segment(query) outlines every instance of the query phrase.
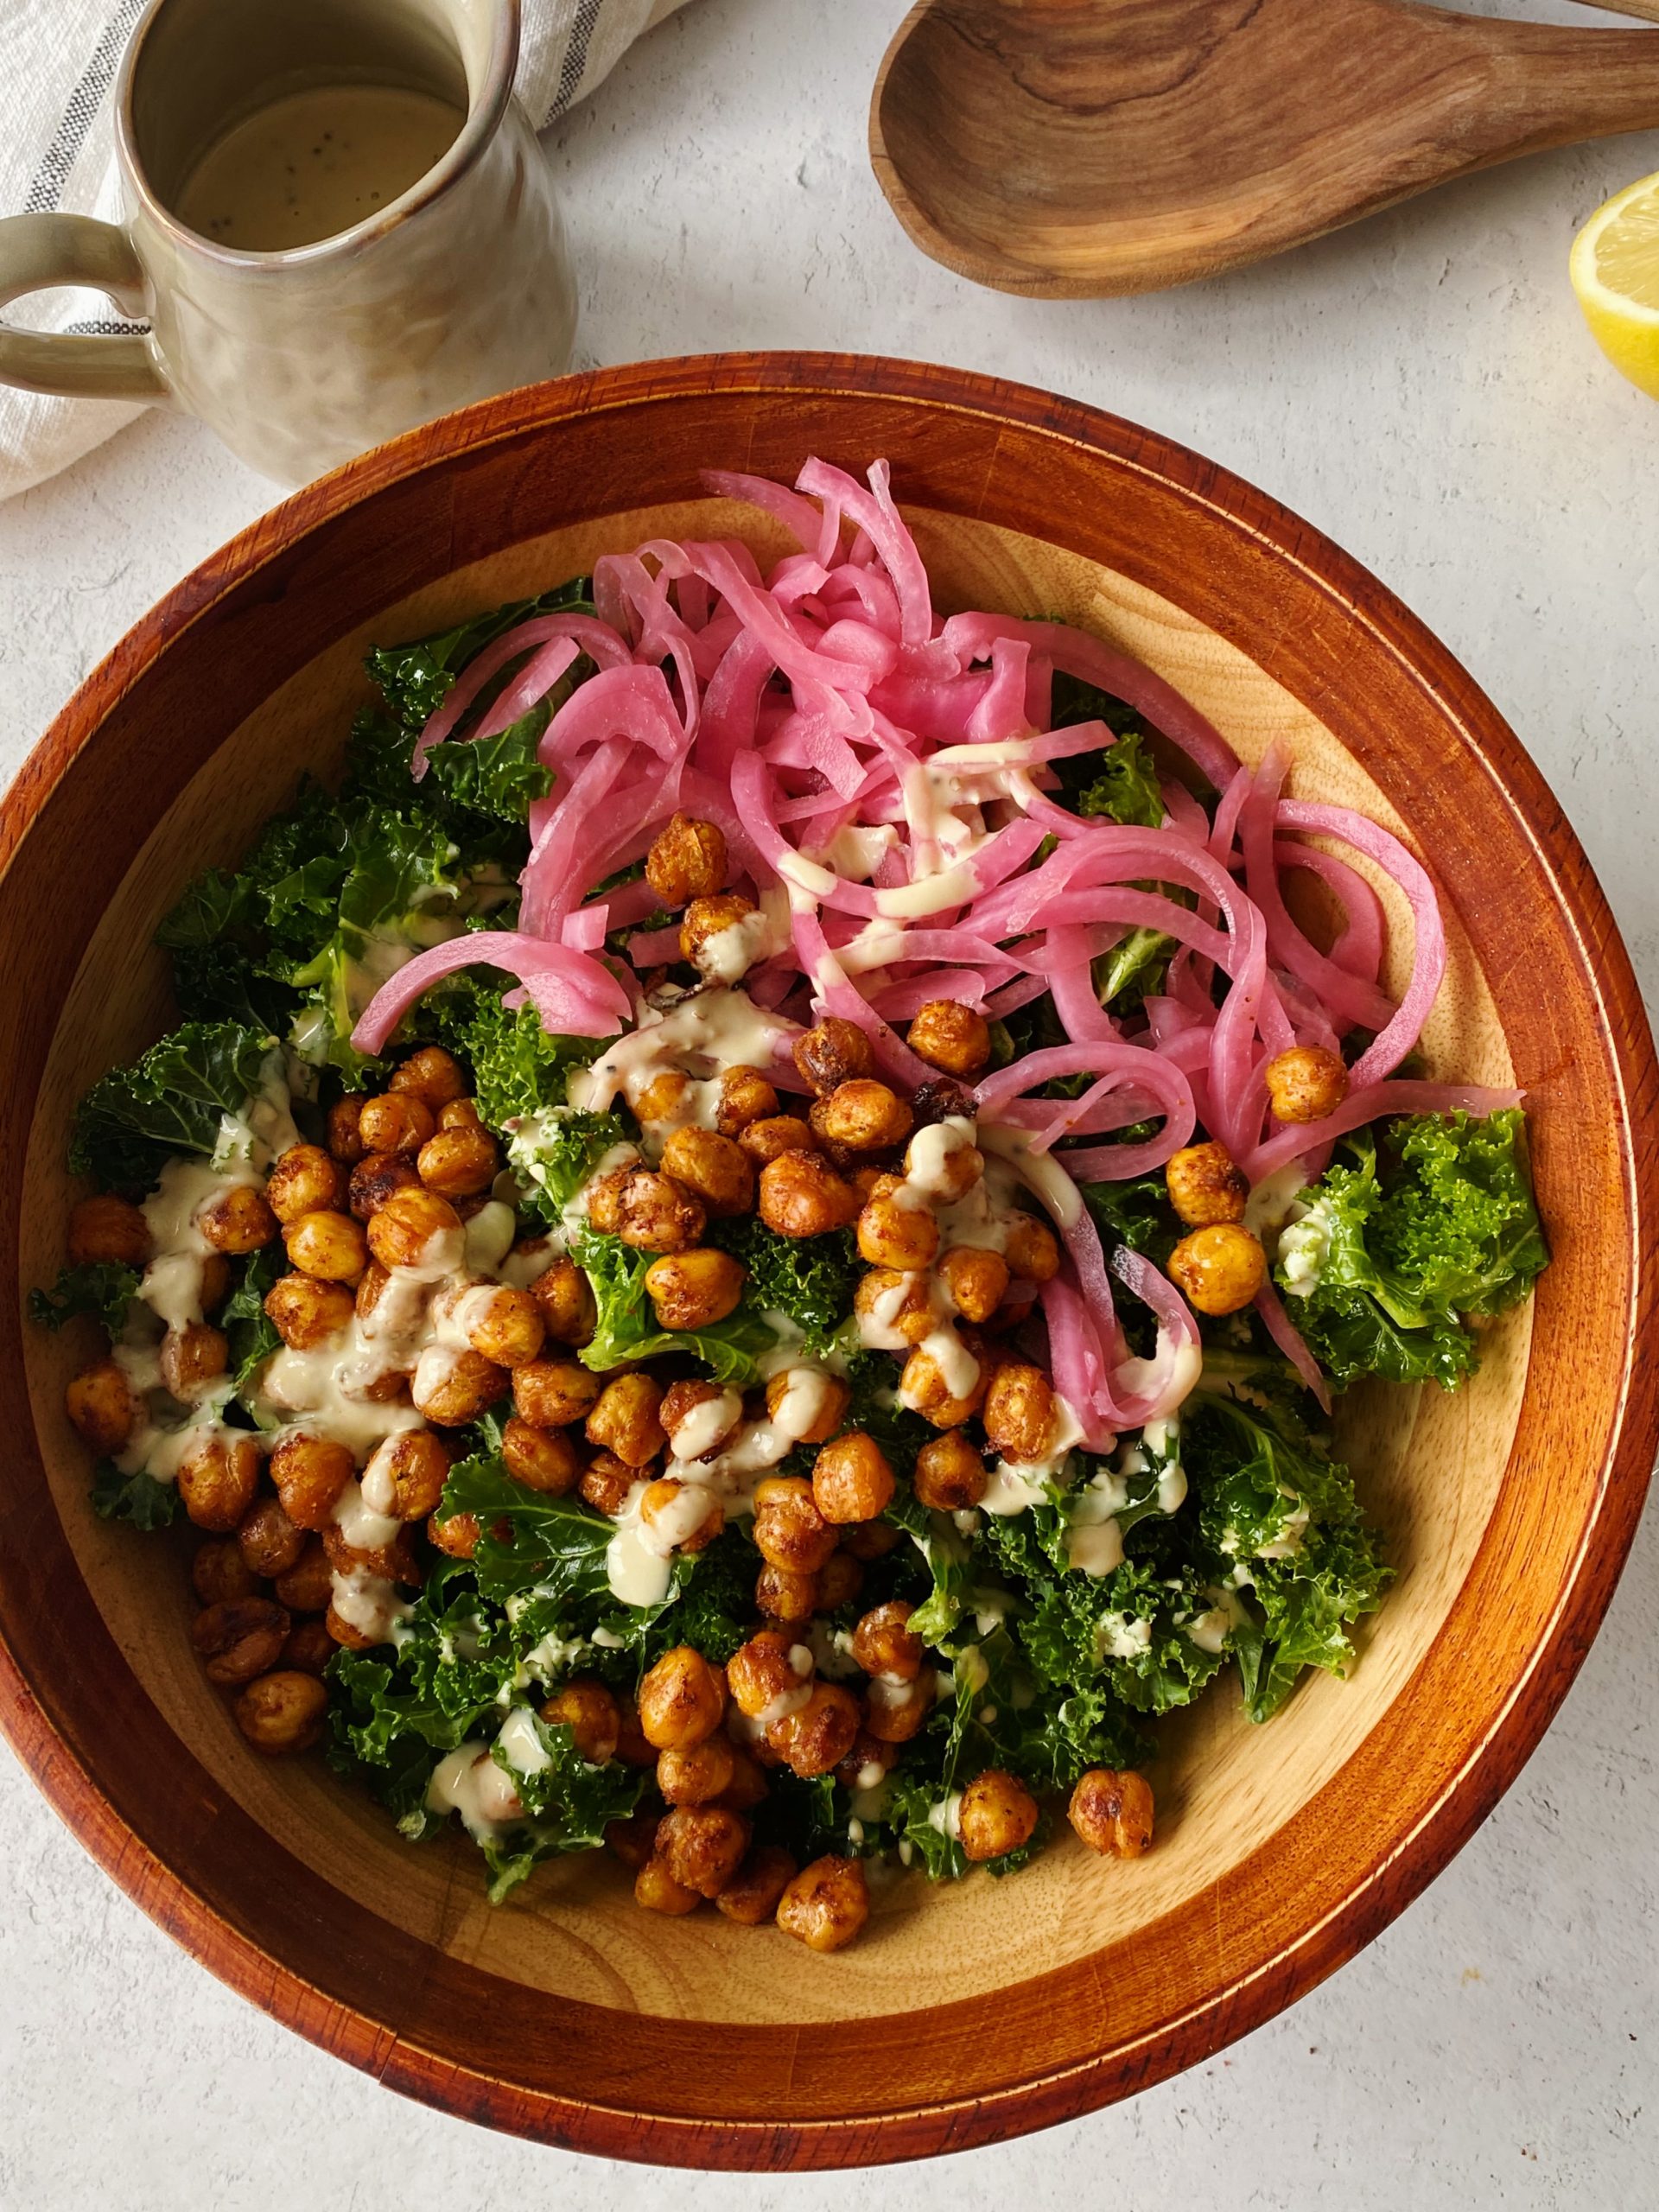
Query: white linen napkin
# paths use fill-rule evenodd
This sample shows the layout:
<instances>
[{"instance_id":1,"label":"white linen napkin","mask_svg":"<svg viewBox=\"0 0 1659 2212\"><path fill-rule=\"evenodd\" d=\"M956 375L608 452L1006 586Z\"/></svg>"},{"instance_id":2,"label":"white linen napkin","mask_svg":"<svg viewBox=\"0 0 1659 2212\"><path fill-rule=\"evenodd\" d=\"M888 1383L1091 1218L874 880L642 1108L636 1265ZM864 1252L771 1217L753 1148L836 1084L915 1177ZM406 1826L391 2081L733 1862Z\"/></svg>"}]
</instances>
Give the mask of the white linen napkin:
<instances>
[{"instance_id":1,"label":"white linen napkin","mask_svg":"<svg viewBox=\"0 0 1659 2212\"><path fill-rule=\"evenodd\" d=\"M122 212L114 161L111 99L119 62L148 0L3 0L5 67L0 73L0 214L60 211L119 222ZM632 42L683 4L683 0L524 0L524 38L515 90L539 129L554 121L601 82ZM143 411L133 404L42 397L0 385L0 499L9 498L60 470ZM67 289L30 296L7 311L7 319L35 329L89 334L133 330L110 302L94 293Z\"/></svg>"}]
</instances>

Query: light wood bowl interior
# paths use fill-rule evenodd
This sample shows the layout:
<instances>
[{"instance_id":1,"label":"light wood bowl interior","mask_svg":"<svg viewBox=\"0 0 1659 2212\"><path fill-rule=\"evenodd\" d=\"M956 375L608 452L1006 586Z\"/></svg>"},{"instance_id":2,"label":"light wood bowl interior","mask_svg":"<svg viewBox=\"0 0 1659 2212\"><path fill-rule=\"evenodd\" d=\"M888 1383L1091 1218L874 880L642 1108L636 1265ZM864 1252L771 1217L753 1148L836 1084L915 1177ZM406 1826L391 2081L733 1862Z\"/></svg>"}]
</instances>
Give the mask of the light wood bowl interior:
<instances>
[{"instance_id":1,"label":"light wood bowl interior","mask_svg":"<svg viewBox=\"0 0 1659 2212\"><path fill-rule=\"evenodd\" d=\"M157 1034L169 1014L154 925L192 873L234 860L303 772L335 773L353 709L368 697L363 652L554 582L649 536L741 534L764 553L779 543L753 511L688 497L699 464L790 472L812 449L853 466L886 450L943 606L1057 613L1138 655L1198 703L1247 760L1278 734L1294 748L1293 792L1356 806L1414 842L1441 880L1453 957L1426 1041L1433 1072L1529 1088L1541 1193L1557 1256L1535 1305L1488 1331L1481 1374L1460 1394L1360 1390L1342 1408L1341 1439L1399 1576L1349 1682L1313 1680L1265 1729L1243 1721L1230 1677L1163 1731L1157 1849L1134 1866L1095 1860L1069 1836L1016 1880L881 1879L866 1939L826 1961L776 1932L640 1914L620 1867L599 1855L557 1865L493 1910L464 1838L414 1848L316 1760L269 1764L246 1749L188 1649L188 1532L147 1537L97 1522L60 1394L87 1343L11 1329L15 1430L36 1440L0 1496L0 1541L51 1555L45 1589L0 1571L0 1632L13 1654L0 1716L106 1863L216 1968L294 2024L416 2092L501 2124L623 2154L741 2164L833 2163L957 2145L1096 2103L1218 2046L1338 1961L1428 1878L1501 1788L1551 1710L1618 1567L1650 1452L1651 1408L1625 1357L1638 1295L1630 1093L1651 1073L1623 957L1571 841L1540 842L1536 779L1480 696L1369 579L1243 486L1178 482L1191 457L1091 416L1089 452L1032 423L1004 429L1096 486L1086 527L1068 476L1053 478L1047 523L998 493L988 387L882 395L851 372L798 393L796 423L759 369L760 398L682 378L666 400L613 372L586 411L559 385L471 411L306 494L223 561L170 627L84 695L75 740L36 791L0 896L6 1019L27 1096L10 1124L12 1279L20 1291L56 1272L71 1190L61 1160L69 1112L86 1083ZM62 868L80 917L54 987L30 988L6 896L30 859ZM670 497L614 497L520 496L533 471L567 466L599 417L620 492L658 475ZM424 474L454 531L448 555L391 553L398 494ZM256 652L290 603L307 631L221 696L208 641ZM1147 562L1133 494L1154 479L1185 535ZM1281 648L1322 595L1329 629L1302 658ZM1391 906L1395 982L1408 965L1409 924L1390 885L1374 876ZM1573 1400L1586 1335L1606 1381L1592 1408ZM115 796L95 806L83 781L93 760Z\"/></svg>"}]
</instances>

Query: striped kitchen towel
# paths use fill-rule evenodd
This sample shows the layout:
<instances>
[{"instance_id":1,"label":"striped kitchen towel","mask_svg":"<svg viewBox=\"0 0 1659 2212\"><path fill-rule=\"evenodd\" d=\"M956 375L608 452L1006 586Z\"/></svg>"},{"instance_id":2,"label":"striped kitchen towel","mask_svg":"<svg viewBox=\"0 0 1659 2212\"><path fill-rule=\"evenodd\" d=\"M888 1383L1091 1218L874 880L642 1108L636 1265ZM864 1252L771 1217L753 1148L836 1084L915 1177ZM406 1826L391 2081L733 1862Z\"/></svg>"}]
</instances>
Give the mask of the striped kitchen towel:
<instances>
[{"instance_id":1,"label":"striped kitchen towel","mask_svg":"<svg viewBox=\"0 0 1659 2212\"><path fill-rule=\"evenodd\" d=\"M5 70L0 72L0 214L63 211L119 222L122 210L113 156L111 99L121 58L149 0L3 0ZM539 127L551 124L600 83L633 41L683 4L683 0L524 0L524 33L516 91ZM55 474L133 418L139 410L130 404L41 397L0 386L0 499ZM133 330L105 299L84 290L35 294L10 310L8 319L35 329L91 334Z\"/></svg>"}]
</instances>

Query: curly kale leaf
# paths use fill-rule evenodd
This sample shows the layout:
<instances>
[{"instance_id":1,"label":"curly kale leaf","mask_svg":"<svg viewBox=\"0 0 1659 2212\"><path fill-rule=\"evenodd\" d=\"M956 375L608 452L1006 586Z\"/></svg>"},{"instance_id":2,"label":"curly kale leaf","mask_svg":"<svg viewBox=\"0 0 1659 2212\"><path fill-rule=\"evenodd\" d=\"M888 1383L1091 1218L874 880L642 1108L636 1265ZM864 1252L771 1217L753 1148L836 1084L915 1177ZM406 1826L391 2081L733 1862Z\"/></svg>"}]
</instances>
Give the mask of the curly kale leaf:
<instances>
[{"instance_id":1,"label":"curly kale leaf","mask_svg":"<svg viewBox=\"0 0 1659 2212\"><path fill-rule=\"evenodd\" d=\"M90 1089L77 1110L69 1148L70 1171L92 1176L106 1187L149 1187L168 1155L214 1153L223 1116L240 1114L260 1086L265 1058L273 1041L268 1034L231 1023L188 1023L154 1044L130 1067L113 1069Z\"/></svg>"},{"instance_id":2,"label":"curly kale leaf","mask_svg":"<svg viewBox=\"0 0 1659 2212\"><path fill-rule=\"evenodd\" d=\"M777 1344L775 1333L747 1299L727 1319L695 1332L668 1332L659 1326L644 1281L653 1255L635 1250L616 1237L588 1231L573 1243L572 1254L588 1277L598 1308L596 1333L579 1356L585 1364L602 1373L626 1362L681 1352L698 1361L716 1382L746 1386L758 1379L760 1357Z\"/></svg>"},{"instance_id":3,"label":"curly kale leaf","mask_svg":"<svg viewBox=\"0 0 1659 2212\"><path fill-rule=\"evenodd\" d=\"M1097 757L1099 772L1076 797L1076 811L1086 817L1104 817L1122 824L1158 828L1164 821L1166 810L1156 768L1142 733L1128 729Z\"/></svg>"},{"instance_id":4,"label":"curly kale leaf","mask_svg":"<svg viewBox=\"0 0 1659 2212\"><path fill-rule=\"evenodd\" d=\"M912 1612L907 1626L929 1646L939 1645L950 1635L971 1604L977 1579L972 1546L947 1514L928 1510L906 1488L897 1494L881 1518L906 1530L932 1577L931 1594Z\"/></svg>"},{"instance_id":5,"label":"curly kale leaf","mask_svg":"<svg viewBox=\"0 0 1659 2212\"><path fill-rule=\"evenodd\" d=\"M808 1358L823 1358L852 1313L854 1292L862 1270L851 1230L806 1238L783 1238L753 1215L710 1224L707 1240L736 1257L747 1269L747 1301L759 1309L781 1312L803 1335L802 1351Z\"/></svg>"},{"instance_id":6,"label":"curly kale leaf","mask_svg":"<svg viewBox=\"0 0 1659 2212\"><path fill-rule=\"evenodd\" d=\"M630 1129L619 1113L595 1114L563 1106L547 1106L512 1117L485 1115L499 1126L510 1125L508 1155L525 1194L523 1211L550 1224L556 1224L611 1150L629 1141ZM563 1071L556 1068L548 1079L563 1088ZM499 1074L490 1081L499 1085Z\"/></svg>"},{"instance_id":7,"label":"curly kale leaf","mask_svg":"<svg viewBox=\"0 0 1659 2212\"><path fill-rule=\"evenodd\" d=\"M531 1491L515 1481L499 1456L487 1455L461 1461L450 1471L437 1513L442 1521L464 1513L475 1516L482 1532L472 1564L480 1594L500 1601L531 1590L558 1605L609 1596L606 1554L615 1530L613 1522L575 1499Z\"/></svg>"},{"instance_id":8,"label":"curly kale leaf","mask_svg":"<svg viewBox=\"0 0 1659 2212\"><path fill-rule=\"evenodd\" d=\"M582 575L535 598L508 603L471 618L446 631L394 646L376 648L368 657L366 667L396 718L416 732L445 702L459 673L479 652L521 622L556 611L594 612L590 579ZM480 706L486 705L493 695L487 688Z\"/></svg>"},{"instance_id":9,"label":"curly kale leaf","mask_svg":"<svg viewBox=\"0 0 1659 2212\"><path fill-rule=\"evenodd\" d=\"M229 1346L229 1363L237 1394L245 1399L248 1386L263 1364L281 1347L282 1338L264 1309L264 1299L285 1271L286 1259L280 1241L276 1240L247 1256L238 1278L219 1317L219 1325L226 1332Z\"/></svg>"},{"instance_id":10,"label":"curly kale leaf","mask_svg":"<svg viewBox=\"0 0 1659 2212\"><path fill-rule=\"evenodd\" d=\"M500 1904L543 1860L599 1846L610 1822L627 1817L636 1808L644 1787L645 1774L613 1760L594 1765L581 1757L569 1726L546 1724L530 1708L524 1708L512 1748L497 1739L490 1756L512 1777L527 1816L499 1839L486 1842L484 1853L493 1877L488 1892L492 1904Z\"/></svg>"},{"instance_id":11,"label":"curly kale leaf","mask_svg":"<svg viewBox=\"0 0 1659 2212\"><path fill-rule=\"evenodd\" d=\"M35 1287L29 1294L28 1310L31 1321L56 1332L79 1315L90 1314L97 1317L112 1338L119 1336L127 1324L130 1303L138 1294L140 1271L113 1262L92 1262L63 1268L50 1293Z\"/></svg>"},{"instance_id":12,"label":"curly kale leaf","mask_svg":"<svg viewBox=\"0 0 1659 2212\"><path fill-rule=\"evenodd\" d=\"M95 1470L91 1493L93 1510L99 1518L108 1521L125 1521L141 1530L148 1531L170 1525L176 1516L180 1503L175 1485L159 1481L143 1470L125 1475L109 1460L100 1462Z\"/></svg>"},{"instance_id":13,"label":"curly kale leaf","mask_svg":"<svg viewBox=\"0 0 1659 2212\"><path fill-rule=\"evenodd\" d=\"M1080 1192L1096 1222L1110 1238L1148 1256L1161 1268L1185 1231L1170 1205L1165 1177L1159 1173L1122 1182L1096 1182L1079 1185Z\"/></svg>"}]
</instances>

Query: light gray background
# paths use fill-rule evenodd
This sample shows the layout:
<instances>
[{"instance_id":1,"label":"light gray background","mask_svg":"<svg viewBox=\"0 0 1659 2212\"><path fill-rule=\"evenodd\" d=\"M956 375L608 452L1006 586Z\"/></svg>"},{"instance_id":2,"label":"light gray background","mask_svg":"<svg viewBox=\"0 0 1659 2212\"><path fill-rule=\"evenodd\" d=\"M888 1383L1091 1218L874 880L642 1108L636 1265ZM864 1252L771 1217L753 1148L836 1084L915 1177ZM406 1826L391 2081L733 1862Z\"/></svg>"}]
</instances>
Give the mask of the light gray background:
<instances>
[{"instance_id":1,"label":"light gray background","mask_svg":"<svg viewBox=\"0 0 1659 2212\"><path fill-rule=\"evenodd\" d=\"M1554 155L1476 179L1235 279L1140 302L1029 304L969 288L915 254L879 197L864 156L865 103L899 0L701 0L634 52L553 143L579 254L586 360L766 345L865 349L961 364L1080 396L1166 431L1266 486L1373 567L1463 657L1541 760L1599 870L1646 982L1659 985L1652 726L1659 599L1659 411L1605 367L1581 327L1565 271L1573 231L1609 192L1659 165L1659 134ZM688 2212L813 2212L845 2201L921 2209L1211 2205L1374 2212L1497 2206L1621 2212L1659 2202L1659 1908L1656 1899L1659 1532L1650 1514L1600 1638L1549 1737L1490 1823L1433 1890L1355 1964L1225 2056L1109 2113L1009 2146L850 2181L656 2175L505 2141L401 2101L287 2034L207 1978L116 1891L0 1752L0 2207L26 2212L232 2212L277 2204L321 2212L553 2203L586 2212L671 2200ZM12 772L75 683L161 593L276 496L189 423L151 416L57 481L0 511L0 761Z\"/></svg>"}]
</instances>

